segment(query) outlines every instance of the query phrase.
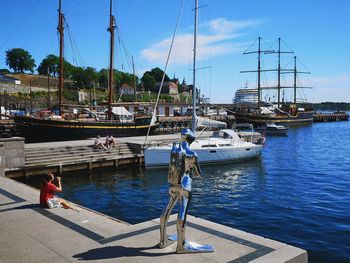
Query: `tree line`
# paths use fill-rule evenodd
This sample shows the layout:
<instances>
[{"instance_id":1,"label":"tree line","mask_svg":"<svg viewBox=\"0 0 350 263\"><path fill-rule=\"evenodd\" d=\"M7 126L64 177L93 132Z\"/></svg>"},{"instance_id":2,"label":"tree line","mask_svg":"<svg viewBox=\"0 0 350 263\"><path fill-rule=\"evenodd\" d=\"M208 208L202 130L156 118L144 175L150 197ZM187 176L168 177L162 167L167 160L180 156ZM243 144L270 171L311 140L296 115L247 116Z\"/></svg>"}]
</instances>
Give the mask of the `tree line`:
<instances>
[{"instance_id":1,"label":"tree line","mask_svg":"<svg viewBox=\"0 0 350 263\"><path fill-rule=\"evenodd\" d=\"M6 51L6 65L16 73L20 73L29 72L33 73L37 71L39 75L58 77L59 71L59 59L56 55L50 54L45 57L38 66L37 66L33 57L29 52L21 48L13 48ZM104 68L98 71L92 67L78 67L71 64L65 60L63 61L64 71L63 78L72 80L75 88L91 88L95 87L103 89L107 89L108 85L108 69ZM158 92L156 89L156 83L161 82L164 72L158 67L144 73L141 79L134 75L129 73L113 70L113 75L115 86L120 88L124 83L134 88L135 84L138 90L154 92ZM8 69L0 69L0 73L7 74L11 73ZM170 79L166 74L164 80L165 81L169 81Z\"/></svg>"}]
</instances>

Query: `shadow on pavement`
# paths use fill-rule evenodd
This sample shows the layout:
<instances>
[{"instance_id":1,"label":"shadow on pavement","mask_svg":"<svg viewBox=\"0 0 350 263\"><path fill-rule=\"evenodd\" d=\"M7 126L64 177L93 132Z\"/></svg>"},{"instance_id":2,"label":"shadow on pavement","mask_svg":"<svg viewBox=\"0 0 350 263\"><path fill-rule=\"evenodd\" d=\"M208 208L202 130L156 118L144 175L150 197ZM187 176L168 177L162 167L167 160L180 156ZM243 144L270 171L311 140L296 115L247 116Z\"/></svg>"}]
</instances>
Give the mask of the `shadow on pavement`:
<instances>
[{"instance_id":1,"label":"shadow on pavement","mask_svg":"<svg viewBox=\"0 0 350 263\"><path fill-rule=\"evenodd\" d=\"M86 252L74 255L73 257L79 260L98 260L114 258L125 257L143 256L146 257L154 257L165 256L171 254L175 254L175 252L167 253L154 253L150 252L148 253L144 251L154 249L159 249L158 245L156 245L152 247L133 247L115 246L111 246L100 248L92 249Z\"/></svg>"}]
</instances>

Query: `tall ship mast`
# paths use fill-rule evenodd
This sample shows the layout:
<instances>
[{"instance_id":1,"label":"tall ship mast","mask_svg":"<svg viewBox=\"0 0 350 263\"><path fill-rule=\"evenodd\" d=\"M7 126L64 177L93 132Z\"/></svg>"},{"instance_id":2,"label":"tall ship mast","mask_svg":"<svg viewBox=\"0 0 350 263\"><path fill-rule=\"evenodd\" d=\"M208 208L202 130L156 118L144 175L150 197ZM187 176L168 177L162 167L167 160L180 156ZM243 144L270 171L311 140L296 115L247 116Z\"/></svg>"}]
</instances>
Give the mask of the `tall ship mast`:
<instances>
[{"instance_id":1,"label":"tall ship mast","mask_svg":"<svg viewBox=\"0 0 350 263\"><path fill-rule=\"evenodd\" d=\"M58 86L59 92L59 113L62 117L63 111L63 106L62 108L63 100L62 102L63 96L64 81L63 76L64 72L63 63L64 57L63 53L64 47L64 16L62 12L62 0L59 0L59 18L58 27L57 29L60 37L59 38L59 44L60 42L59 49L59 75Z\"/></svg>"},{"instance_id":2,"label":"tall ship mast","mask_svg":"<svg viewBox=\"0 0 350 263\"><path fill-rule=\"evenodd\" d=\"M115 19L112 13L113 6L112 1L113 0L110 0L110 21L108 30L110 33L110 54L109 73L108 92L108 120L112 120L112 100L114 83L113 78L114 58L114 37L115 23Z\"/></svg>"},{"instance_id":3,"label":"tall ship mast","mask_svg":"<svg viewBox=\"0 0 350 263\"><path fill-rule=\"evenodd\" d=\"M257 54L258 58L258 65L257 70L253 70L241 71L241 73L250 73L254 72L258 74L257 87L257 100L255 104L250 103L248 104L240 103L236 105L235 116L237 122L251 123L258 126L271 122L290 125L295 124L303 124L312 123L313 119L313 109L305 107L300 107L297 103L297 89L306 88L311 88L309 87L298 87L296 82L298 73L303 73L310 74L310 72L297 71L296 63L297 59L294 55L294 69L281 68L281 54L292 54L292 51L281 51L281 38L278 38L278 50L261 50L261 37L257 39L258 45L258 50L245 52L242 54ZM270 54L277 54L278 64L277 68L273 69L261 69L261 63L262 55L267 55ZM261 72L277 72L277 86L261 86ZM277 102L274 104L262 101L262 92L265 90L277 90ZM281 86L281 75L292 73L294 74L294 81L293 86ZM290 89L290 88L294 89L294 96L293 101L286 103L281 97L281 92L285 89Z\"/></svg>"},{"instance_id":4,"label":"tall ship mast","mask_svg":"<svg viewBox=\"0 0 350 263\"><path fill-rule=\"evenodd\" d=\"M111 135L116 137L127 136L145 135L149 128L152 133L158 127L158 123L152 122L152 115L137 116L129 112L123 107L113 107L113 94L114 84L113 80L114 50L114 30L116 26L115 19L113 15L113 4L112 0L109 1L109 25L108 30L110 33L110 51L109 72L108 95L108 105L99 107L99 111L87 108L75 109L81 112L75 113L71 106L63 103L63 94L64 81L63 77L64 67L64 56L63 52L64 40L64 15L62 11L62 0L59 0L59 8L58 31L60 36L59 59L58 105L59 115L39 116L41 117L29 116L15 116L14 120L22 135L29 141L48 141L64 139L82 139L91 137Z\"/></svg>"}]
</instances>

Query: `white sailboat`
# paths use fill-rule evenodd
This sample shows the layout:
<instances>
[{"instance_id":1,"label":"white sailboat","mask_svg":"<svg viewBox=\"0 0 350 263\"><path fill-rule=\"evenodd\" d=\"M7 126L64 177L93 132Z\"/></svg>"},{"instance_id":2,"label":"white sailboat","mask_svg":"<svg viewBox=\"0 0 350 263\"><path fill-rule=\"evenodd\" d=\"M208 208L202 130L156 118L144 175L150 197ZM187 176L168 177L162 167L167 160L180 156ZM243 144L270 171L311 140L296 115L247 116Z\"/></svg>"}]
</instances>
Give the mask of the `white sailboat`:
<instances>
[{"instance_id":1,"label":"white sailboat","mask_svg":"<svg viewBox=\"0 0 350 263\"><path fill-rule=\"evenodd\" d=\"M250 142L245 142L239 137L235 131L228 129L221 129L223 130L213 132L213 134L207 138L201 138L194 141L190 146L197 154L200 164L207 164L240 161L258 157L261 153L264 144L257 144ZM146 168L150 168L165 167L169 165L169 155L173 144L168 144L163 146L158 145L146 147L144 150L144 160ZM193 90L192 94L193 96L192 100L193 104L192 125L192 130L194 134L199 120L195 113L196 105L196 42L198 18L198 0L195 0L195 16L194 37L193 60Z\"/></svg>"}]
</instances>

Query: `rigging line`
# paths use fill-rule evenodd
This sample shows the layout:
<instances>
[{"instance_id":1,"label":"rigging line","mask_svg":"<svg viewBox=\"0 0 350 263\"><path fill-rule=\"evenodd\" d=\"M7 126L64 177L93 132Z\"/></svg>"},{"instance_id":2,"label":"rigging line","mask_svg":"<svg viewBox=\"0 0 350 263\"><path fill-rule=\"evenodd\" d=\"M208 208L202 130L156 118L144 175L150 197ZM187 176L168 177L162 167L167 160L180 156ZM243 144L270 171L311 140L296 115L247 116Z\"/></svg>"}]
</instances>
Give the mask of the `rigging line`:
<instances>
[{"instance_id":1,"label":"rigging line","mask_svg":"<svg viewBox=\"0 0 350 263\"><path fill-rule=\"evenodd\" d=\"M292 62L293 62L294 58L291 58L288 63L283 66L283 68L287 68L288 65Z\"/></svg>"},{"instance_id":2,"label":"rigging line","mask_svg":"<svg viewBox=\"0 0 350 263\"><path fill-rule=\"evenodd\" d=\"M110 15L102 14L71 14L67 15L67 14L64 16L69 17L107 17Z\"/></svg>"},{"instance_id":3,"label":"rigging line","mask_svg":"<svg viewBox=\"0 0 350 263\"><path fill-rule=\"evenodd\" d=\"M23 24L25 20L37 5L39 1L40 0L36 0L36 1L32 7L30 8L22 19L19 23L15 28L16 29L12 31L4 42L0 45L0 49L2 49L5 44L11 39L22 25Z\"/></svg>"},{"instance_id":4,"label":"rigging line","mask_svg":"<svg viewBox=\"0 0 350 263\"><path fill-rule=\"evenodd\" d=\"M82 0L78 0L76 4L71 6L72 7L67 8L70 10L75 10L76 7L81 4ZM68 11L64 12L67 13L64 15L68 15L69 12Z\"/></svg>"},{"instance_id":5,"label":"rigging line","mask_svg":"<svg viewBox=\"0 0 350 263\"><path fill-rule=\"evenodd\" d=\"M256 42L257 44L258 39L258 38L246 49L243 53L249 52L247 51L250 50L251 47L255 45Z\"/></svg>"},{"instance_id":6,"label":"rigging line","mask_svg":"<svg viewBox=\"0 0 350 263\"><path fill-rule=\"evenodd\" d=\"M287 45L285 41L284 42L282 38L281 37L281 42L288 48L290 52L294 52L293 49L292 49Z\"/></svg>"},{"instance_id":7,"label":"rigging line","mask_svg":"<svg viewBox=\"0 0 350 263\"><path fill-rule=\"evenodd\" d=\"M124 61L121 47L122 47L120 36L119 35L118 40L119 47L118 49L120 58L121 66L121 70L124 71ZM127 57L126 60L128 63Z\"/></svg>"},{"instance_id":8,"label":"rigging line","mask_svg":"<svg viewBox=\"0 0 350 263\"><path fill-rule=\"evenodd\" d=\"M275 53L275 49L272 47L276 44L277 40L275 40L271 45L267 45L269 44L262 38L261 39L266 45L268 47L267 50L270 50L271 47L271 51L272 49Z\"/></svg>"},{"instance_id":9,"label":"rigging line","mask_svg":"<svg viewBox=\"0 0 350 263\"><path fill-rule=\"evenodd\" d=\"M40 29L33 34L32 37L31 37L25 42L21 45L24 47L37 36L40 32L46 28L51 25L51 24L54 20L55 18L56 20L56 16L52 17L51 20L47 23L45 23L45 25L41 27L40 28Z\"/></svg>"},{"instance_id":10,"label":"rigging line","mask_svg":"<svg viewBox=\"0 0 350 263\"><path fill-rule=\"evenodd\" d=\"M311 72L302 62L297 56L297 60L307 71Z\"/></svg>"},{"instance_id":11,"label":"rigging line","mask_svg":"<svg viewBox=\"0 0 350 263\"><path fill-rule=\"evenodd\" d=\"M85 64L83 58L80 53L79 50L79 49L73 37L73 35L68 24L66 20L65 19L68 31L68 34L70 41L73 53L76 52L76 54L74 54L77 58L77 63L79 58L81 64L84 66L85 66Z\"/></svg>"},{"instance_id":12,"label":"rigging line","mask_svg":"<svg viewBox=\"0 0 350 263\"><path fill-rule=\"evenodd\" d=\"M127 61L130 67L131 67L132 62L131 61L131 57L129 52L128 51L127 47L126 47L122 32L121 31L118 26L116 26L117 32L119 36L119 40L121 44L122 48L123 47Z\"/></svg>"},{"instance_id":13,"label":"rigging line","mask_svg":"<svg viewBox=\"0 0 350 263\"><path fill-rule=\"evenodd\" d=\"M176 23L175 30L173 34L171 43L167 57L166 62L164 69L164 73L163 74L161 84L158 93L157 98L151 120L144 143L143 148L146 145L149 134L151 127L152 122L155 117L157 109L157 106L159 101L160 95L163 85L166 73L166 72L170 57L174 42L176 34L178 30L179 24L182 14L185 1L186 0L182 0L180 11L178 15L177 21Z\"/></svg>"}]
</instances>

